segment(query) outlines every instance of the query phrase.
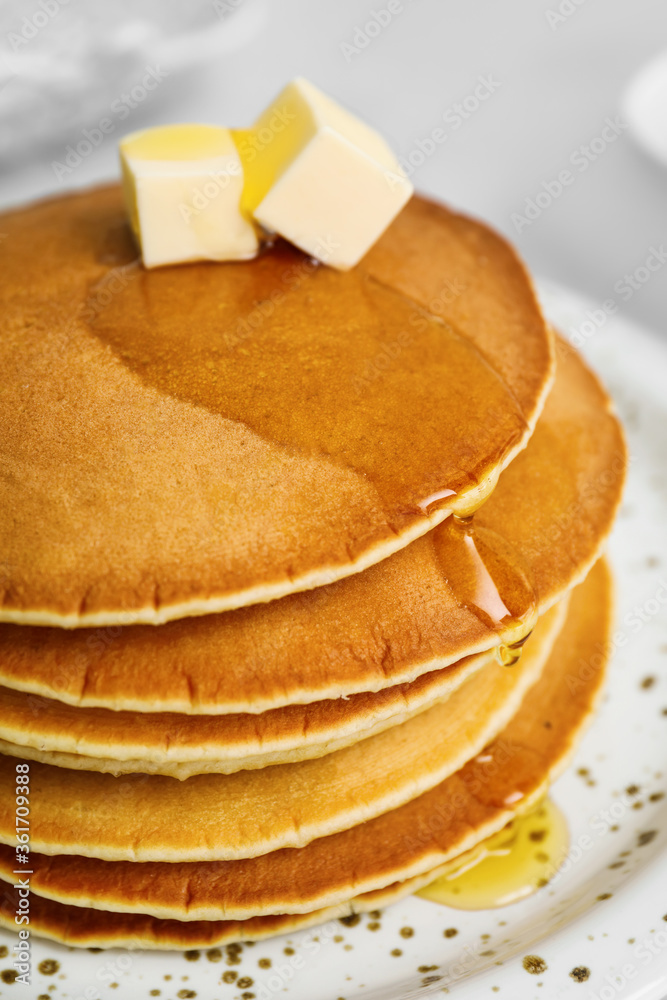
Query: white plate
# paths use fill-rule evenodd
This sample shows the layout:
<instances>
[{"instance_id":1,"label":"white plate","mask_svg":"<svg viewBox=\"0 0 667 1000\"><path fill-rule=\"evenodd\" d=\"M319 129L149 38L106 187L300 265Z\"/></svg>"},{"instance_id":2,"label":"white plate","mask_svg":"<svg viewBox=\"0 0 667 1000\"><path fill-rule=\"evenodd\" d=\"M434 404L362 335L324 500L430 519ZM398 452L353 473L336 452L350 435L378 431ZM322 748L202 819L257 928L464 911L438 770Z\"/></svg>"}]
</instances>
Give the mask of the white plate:
<instances>
[{"instance_id":1,"label":"white plate","mask_svg":"<svg viewBox=\"0 0 667 1000\"><path fill-rule=\"evenodd\" d=\"M441 994L446 987L461 1000L534 1000L615 1000L662 1000L667 991L667 798L655 799L665 787L667 766L667 603L667 548L667 347L616 314L598 330L591 320L583 351L613 393L628 434L632 459L624 507L610 547L618 582L618 630L621 644L614 654L607 697L570 770L556 783L554 796L569 818L572 840L580 855L555 882L535 897L501 910L465 913L412 897L386 910L377 921L365 916L354 928L334 922L308 932L244 947L238 965L228 965L225 955L167 953L81 952L33 939L33 979L30 987L0 984L1 996L115 1000L119 997L148 998L155 989L164 1000L197 996L201 1000L282 997L292 1000L330 1000L358 998L397 1000ZM591 305L569 293L544 285L542 291L548 314L563 331L581 330ZM548 966L542 975L529 974L522 965L526 955L538 955ZM52 959L60 968L48 975L38 971L41 961ZM570 973L583 968L590 971L587 981L575 982ZM651 842L638 846L641 835L654 832ZM223 982L222 974L238 973L235 983ZM11 968L11 958L0 959L0 970ZM15 940L7 933L2 939L9 949ZM444 937L447 928L456 928L456 936ZM587 768L591 776L578 775L578 768Z\"/></svg>"}]
</instances>

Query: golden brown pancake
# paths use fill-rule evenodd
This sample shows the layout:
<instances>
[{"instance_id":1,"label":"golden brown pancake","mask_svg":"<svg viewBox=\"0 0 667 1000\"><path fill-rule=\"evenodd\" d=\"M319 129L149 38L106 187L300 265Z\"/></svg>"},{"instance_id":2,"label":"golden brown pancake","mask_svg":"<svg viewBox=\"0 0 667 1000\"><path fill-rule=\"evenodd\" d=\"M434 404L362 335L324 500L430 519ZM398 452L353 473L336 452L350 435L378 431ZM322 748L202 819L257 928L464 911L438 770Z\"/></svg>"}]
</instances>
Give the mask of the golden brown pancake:
<instances>
[{"instance_id":1,"label":"golden brown pancake","mask_svg":"<svg viewBox=\"0 0 667 1000\"><path fill-rule=\"evenodd\" d=\"M50 628L0 624L0 684L79 706L158 712L219 713L230 712L259 713L281 706L381 689L405 682L497 644L498 634L462 603L448 581L447 522L378 565L326 587L254 607L165 624L157 629L147 626L72 631ZM597 556L612 525L621 494L625 464L624 438L605 391L577 355L561 342L557 378L529 446L504 472L496 490L476 516L476 522L506 539L519 556L535 588L541 609L546 609L583 576Z\"/></svg>"},{"instance_id":2,"label":"golden brown pancake","mask_svg":"<svg viewBox=\"0 0 667 1000\"><path fill-rule=\"evenodd\" d=\"M112 862L67 855L46 856L31 852L31 887L36 895L77 906L187 920L238 920L274 913L307 913L431 872L503 827L515 813L535 802L567 763L596 706L600 694L605 666L600 650L607 649L611 621L610 580L605 564L599 563L572 596L565 627L542 675L504 731L477 757L439 785L405 805L338 834L318 839L298 850L285 849L243 861L191 863ZM89 943L81 929L85 916L44 907L46 931L74 943ZM95 925L101 943L132 938L132 921L125 917L112 924L105 942L99 919ZM140 921L136 925L141 945L160 940L160 926ZM11 879L13 846L0 849L0 876ZM182 823L191 821L185 812Z\"/></svg>"},{"instance_id":3,"label":"golden brown pancake","mask_svg":"<svg viewBox=\"0 0 667 1000\"><path fill-rule=\"evenodd\" d=\"M528 441L554 372L550 338L527 275L509 245L482 225L419 199L407 207L396 236L398 254L411 237L411 268L421 276L413 299L403 272L393 288L393 264L382 256L345 274L316 264L282 241L253 261L196 264L147 271L138 263L117 186L61 197L2 215L0 364L3 372L0 418L4 476L0 485L0 617L6 621L66 626L164 621L249 605L331 582L384 559L458 509L478 503L494 486L498 473ZM420 291L444 288L451 273L460 287L452 324L444 297L432 314ZM420 250L427 217L429 238ZM392 246L391 228L382 245Z\"/></svg>"},{"instance_id":4,"label":"golden brown pancake","mask_svg":"<svg viewBox=\"0 0 667 1000\"><path fill-rule=\"evenodd\" d=\"M541 370L544 363L544 343L535 334L526 308L531 301L531 294L523 283L525 277L532 286L531 278L525 271L519 278L515 255L504 248L502 256L488 240L486 226L470 226L467 217L449 212L444 206L416 196L360 262L360 268L388 288L393 288L461 331L473 341L510 388L528 420L526 401L538 397L543 388ZM484 298L484 307L472 309L469 291ZM446 272L436 264L444 251L447 258ZM507 336L508 327L512 327L512 334Z\"/></svg>"},{"instance_id":5,"label":"golden brown pancake","mask_svg":"<svg viewBox=\"0 0 667 1000\"><path fill-rule=\"evenodd\" d=\"M363 692L342 698L285 706L259 714L197 715L116 711L100 708L81 708L7 688L0 688L0 739L49 751L114 753L117 762L141 754L142 770L154 774L153 763L195 759L203 763L215 759L223 772L319 756L387 728L450 696L468 676L488 662L492 654L481 653L436 671L426 673L410 683L395 685L377 692Z\"/></svg>"},{"instance_id":6,"label":"golden brown pancake","mask_svg":"<svg viewBox=\"0 0 667 1000\"><path fill-rule=\"evenodd\" d=\"M400 724L435 705L444 703L463 687L482 692L484 687L471 676L481 669L496 683L499 698L512 687L500 681L517 681L516 675L505 678L498 673L498 664L485 653L423 676L409 684L397 685L377 693L363 693L343 699L279 708L260 715L191 716L172 713L140 713L78 708L0 687L0 752L65 767L107 772L163 774L184 779L195 774L232 772L320 757ZM531 636L528 658L537 664L546 659L566 616L566 598L544 615ZM451 706L451 712L459 712L465 701L462 695Z\"/></svg>"},{"instance_id":7,"label":"golden brown pancake","mask_svg":"<svg viewBox=\"0 0 667 1000\"><path fill-rule=\"evenodd\" d=\"M296 931L334 919L385 907L415 891L459 864L465 855L431 872L354 898L349 901L308 913L266 915L239 921L187 921L158 918L143 914L110 912L58 903L31 892L31 929L37 935L72 946L159 950L205 948L221 945L234 941L260 940L269 937ZM12 905L11 882L0 879L0 926L15 931L15 909Z\"/></svg>"},{"instance_id":8,"label":"golden brown pancake","mask_svg":"<svg viewBox=\"0 0 667 1000\"><path fill-rule=\"evenodd\" d=\"M554 608L539 628L519 664L508 670L493 660L471 677L447 700L390 729L320 758L227 774L203 773L182 782L160 775L135 774L122 785L109 771L116 765L113 761L3 746L27 760L47 760L47 764L31 765L31 847L48 854L71 853L113 860L185 861L246 858L284 847L300 847L312 840L349 827L394 808L439 783L477 753L509 722L526 692L537 680L556 636L561 617ZM10 789L15 782L16 757L0 756L0 786ZM0 842L12 842L16 816L0 807Z\"/></svg>"}]
</instances>

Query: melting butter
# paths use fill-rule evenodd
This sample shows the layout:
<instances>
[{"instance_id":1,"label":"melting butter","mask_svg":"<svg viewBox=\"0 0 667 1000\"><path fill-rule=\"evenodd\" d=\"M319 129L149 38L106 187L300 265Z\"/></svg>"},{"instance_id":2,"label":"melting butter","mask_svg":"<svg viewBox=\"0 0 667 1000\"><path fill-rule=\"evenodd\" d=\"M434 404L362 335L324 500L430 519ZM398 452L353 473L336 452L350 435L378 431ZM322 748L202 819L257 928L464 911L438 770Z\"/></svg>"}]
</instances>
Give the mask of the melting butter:
<instances>
[{"instance_id":1,"label":"melting butter","mask_svg":"<svg viewBox=\"0 0 667 1000\"><path fill-rule=\"evenodd\" d=\"M267 230L278 233L310 255L335 268L346 270L354 266L383 232L411 196L413 188L395 156L380 135L305 79L297 78L285 87L250 129L235 131L234 136L245 170L244 205Z\"/></svg>"},{"instance_id":2,"label":"melting butter","mask_svg":"<svg viewBox=\"0 0 667 1000\"><path fill-rule=\"evenodd\" d=\"M258 238L250 217L242 210L243 170L231 133L228 129L209 125L187 124L155 127L132 133L122 139L119 147L122 171L124 196L132 228L140 246L144 265L149 268L198 260L235 260L253 258L258 252Z\"/></svg>"},{"instance_id":3,"label":"melting butter","mask_svg":"<svg viewBox=\"0 0 667 1000\"><path fill-rule=\"evenodd\" d=\"M550 799L545 799L535 809L516 817L503 829L463 856L460 864L453 863L453 867L429 885L418 891L417 895L441 904L460 909L473 910L501 907L529 896L548 883L566 857L569 846L569 834L566 820L561 811Z\"/></svg>"}]
</instances>

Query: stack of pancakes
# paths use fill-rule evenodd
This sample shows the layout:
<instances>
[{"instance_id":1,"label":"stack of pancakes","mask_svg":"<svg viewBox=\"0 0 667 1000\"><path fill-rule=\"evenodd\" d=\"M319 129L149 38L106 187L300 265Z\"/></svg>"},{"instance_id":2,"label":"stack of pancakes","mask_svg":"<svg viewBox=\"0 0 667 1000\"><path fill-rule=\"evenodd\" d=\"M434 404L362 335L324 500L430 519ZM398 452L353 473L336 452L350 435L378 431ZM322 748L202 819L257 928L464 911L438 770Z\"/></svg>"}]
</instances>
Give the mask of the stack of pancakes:
<instances>
[{"instance_id":1,"label":"stack of pancakes","mask_svg":"<svg viewBox=\"0 0 667 1000\"><path fill-rule=\"evenodd\" d=\"M626 459L622 434L605 392L578 356L547 327L525 271L508 245L481 224L414 197L358 268L343 274L321 266L279 240L254 261L145 270L138 264L116 187L49 201L3 216L0 416L0 835L1 923L14 928L17 870L15 796L17 764L28 763L31 931L72 945L186 948L257 938L382 905L425 884L541 798L568 759L600 696L610 618L610 580L600 555L618 506Z\"/></svg>"}]
</instances>

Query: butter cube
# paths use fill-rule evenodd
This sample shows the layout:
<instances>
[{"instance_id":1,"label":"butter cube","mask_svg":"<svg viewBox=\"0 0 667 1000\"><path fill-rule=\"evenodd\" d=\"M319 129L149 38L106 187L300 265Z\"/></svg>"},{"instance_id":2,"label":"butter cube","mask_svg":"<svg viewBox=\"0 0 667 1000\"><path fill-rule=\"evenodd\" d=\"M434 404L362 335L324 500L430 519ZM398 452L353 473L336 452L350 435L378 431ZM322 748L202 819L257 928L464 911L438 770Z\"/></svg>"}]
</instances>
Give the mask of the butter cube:
<instances>
[{"instance_id":1,"label":"butter cube","mask_svg":"<svg viewBox=\"0 0 667 1000\"><path fill-rule=\"evenodd\" d=\"M233 131L245 171L244 206L263 227L278 234L328 265L343 270L353 267L375 242L411 196L413 188L390 149L381 136L304 79L298 78L286 87L249 130Z\"/></svg>"},{"instance_id":2,"label":"butter cube","mask_svg":"<svg viewBox=\"0 0 667 1000\"><path fill-rule=\"evenodd\" d=\"M139 243L146 268L203 259L218 260L248 259L258 252L258 237L252 221L241 205L243 186L243 171L236 146L229 130L221 127L193 124L151 128L127 135L119 142L124 195L132 227Z\"/></svg>"}]
</instances>

